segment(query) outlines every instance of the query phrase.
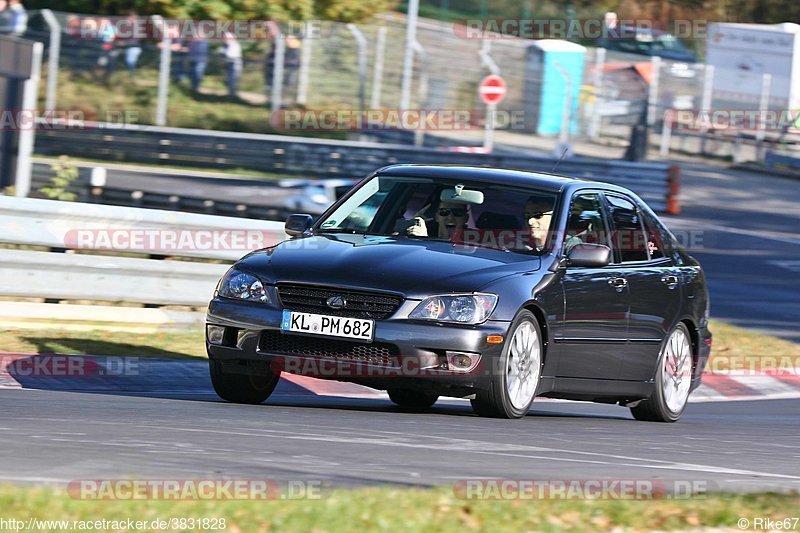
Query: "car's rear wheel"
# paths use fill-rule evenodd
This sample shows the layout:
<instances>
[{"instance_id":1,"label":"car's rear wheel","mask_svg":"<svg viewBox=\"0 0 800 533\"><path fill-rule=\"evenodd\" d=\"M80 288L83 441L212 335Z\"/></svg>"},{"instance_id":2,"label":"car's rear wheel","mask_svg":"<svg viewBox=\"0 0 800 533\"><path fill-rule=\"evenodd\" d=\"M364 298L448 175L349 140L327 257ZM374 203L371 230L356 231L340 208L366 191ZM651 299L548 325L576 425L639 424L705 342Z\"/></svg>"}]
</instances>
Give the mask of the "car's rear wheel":
<instances>
[{"instance_id":1,"label":"car's rear wheel","mask_svg":"<svg viewBox=\"0 0 800 533\"><path fill-rule=\"evenodd\" d=\"M651 396L647 399L630 408L635 419L645 421L674 422L678 420L686 408L691 385L693 359L692 346L687 327L681 323L676 326L669 335L662 348L654 380L655 388Z\"/></svg>"},{"instance_id":2,"label":"car's rear wheel","mask_svg":"<svg viewBox=\"0 0 800 533\"><path fill-rule=\"evenodd\" d=\"M274 390L280 378L280 372L269 370L267 375L255 375L224 372L224 367L221 361L209 360L209 367L212 384L219 397L230 402L248 404L258 404L266 400Z\"/></svg>"},{"instance_id":3,"label":"car's rear wheel","mask_svg":"<svg viewBox=\"0 0 800 533\"><path fill-rule=\"evenodd\" d=\"M503 348L498 368L494 370L491 384L488 390L479 391L471 401L474 411L482 416L505 418L521 418L526 414L535 397L541 376L543 345L540 326L534 315L526 310L522 310L513 322Z\"/></svg>"},{"instance_id":4,"label":"car's rear wheel","mask_svg":"<svg viewBox=\"0 0 800 533\"><path fill-rule=\"evenodd\" d=\"M409 389L399 388L393 388L387 390L390 400L399 406L404 408L417 410L426 409L434 405L438 399L438 395Z\"/></svg>"}]
</instances>

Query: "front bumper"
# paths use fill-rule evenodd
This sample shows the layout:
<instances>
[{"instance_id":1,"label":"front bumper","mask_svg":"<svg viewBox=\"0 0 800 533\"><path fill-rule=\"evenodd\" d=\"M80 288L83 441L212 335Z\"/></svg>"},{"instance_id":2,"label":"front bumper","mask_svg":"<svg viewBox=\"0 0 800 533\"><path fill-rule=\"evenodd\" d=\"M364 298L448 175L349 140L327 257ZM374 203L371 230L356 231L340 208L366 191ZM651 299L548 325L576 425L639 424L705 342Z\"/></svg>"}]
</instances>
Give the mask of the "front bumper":
<instances>
[{"instance_id":1,"label":"front bumper","mask_svg":"<svg viewBox=\"0 0 800 533\"><path fill-rule=\"evenodd\" d=\"M487 389L502 349L502 344L487 342L487 337L493 335L505 336L510 325L507 321L490 321L474 326L429 323L397 318L376 321L373 344L392 345L398 348L391 364L378 364L337 358L335 354L316 356L293 355L266 350L261 341L263 332L280 332L282 309L263 306L256 303L214 299L209 305L206 324L227 327L224 345L206 343L209 358L227 364L226 372L261 373L266 368L320 378L354 382L381 389L395 386L420 388L457 395L469 395L476 389ZM481 354L477 366L469 371L450 370L445 364L447 351Z\"/></svg>"}]
</instances>

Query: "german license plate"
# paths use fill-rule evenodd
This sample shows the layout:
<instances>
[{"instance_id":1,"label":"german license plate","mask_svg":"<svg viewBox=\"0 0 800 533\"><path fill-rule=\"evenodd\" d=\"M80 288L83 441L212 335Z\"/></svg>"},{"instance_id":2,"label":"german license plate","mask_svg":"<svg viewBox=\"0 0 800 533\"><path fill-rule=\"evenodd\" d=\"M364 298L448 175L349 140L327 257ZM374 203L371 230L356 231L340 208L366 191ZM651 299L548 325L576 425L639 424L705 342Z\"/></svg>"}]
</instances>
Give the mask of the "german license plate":
<instances>
[{"instance_id":1,"label":"german license plate","mask_svg":"<svg viewBox=\"0 0 800 533\"><path fill-rule=\"evenodd\" d=\"M281 330L288 332L327 336L341 337L362 340L372 340L374 335L374 320L332 316L284 310L282 315Z\"/></svg>"}]
</instances>

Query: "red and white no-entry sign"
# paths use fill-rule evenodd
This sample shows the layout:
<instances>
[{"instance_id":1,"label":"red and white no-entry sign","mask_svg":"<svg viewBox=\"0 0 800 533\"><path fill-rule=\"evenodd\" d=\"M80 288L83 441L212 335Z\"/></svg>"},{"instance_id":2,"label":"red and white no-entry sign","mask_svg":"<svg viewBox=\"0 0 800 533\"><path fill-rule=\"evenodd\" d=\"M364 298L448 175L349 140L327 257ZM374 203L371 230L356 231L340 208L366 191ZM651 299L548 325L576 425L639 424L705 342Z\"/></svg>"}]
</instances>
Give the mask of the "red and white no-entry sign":
<instances>
[{"instance_id":1,"label":"red and white no-entry sign","mask_svg":"<svg viewBox=\"0 0 800 533\"><path fill-rule=\"evenodd\" d=\"M489 75L481 80L479 87L479 94L483 102L488 105L500 103L504 98L507 92L506 84L502 77L497 75Z\"/></svg>"}]
</instances>

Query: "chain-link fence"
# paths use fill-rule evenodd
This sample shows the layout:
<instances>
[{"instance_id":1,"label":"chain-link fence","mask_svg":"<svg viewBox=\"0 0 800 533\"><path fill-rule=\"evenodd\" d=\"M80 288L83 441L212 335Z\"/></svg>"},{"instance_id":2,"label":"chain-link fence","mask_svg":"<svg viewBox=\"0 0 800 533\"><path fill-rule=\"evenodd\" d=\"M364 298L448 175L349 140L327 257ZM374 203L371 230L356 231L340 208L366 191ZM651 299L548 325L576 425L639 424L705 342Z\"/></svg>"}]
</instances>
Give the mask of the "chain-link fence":
<instances>
[{"instance_id":1,"label":"chain-link fence","mask_svg":"<svg viewBox=\"0 0 800 533\"><path fill-rule=\"evenodd\" d=\"M80 36L81 18L77 15L54 12L61 39L54 108L81 110L87 118L102 118L133 110L137 122L176 126L272 132L271 112L282 107L328 110L400 109L406 34L405 17L388 14L369 24L352 25L318 21L315 33L291 42L288 38L279 54L275 39L253 38L241 41L243 66L234 98L229 97L227 85L228 68L221 40L210 40L202 81L193 92L191 78L196 66L186 42L170 41L168 54L163 53L164 42L151 39L135 41L116 40L107 35L89 39ZM666 123L669 135L704 135L721 129L717 123L702 123L703 112L715 110L735 111L786 110L791 103L778 96L789 94L789 78L710 68L700 63L688 63L588 47L579 79L567 79L567 85L581 89L574 94L572 135L590 139L629 138L632 126L645 120L654 132L662 132ZM409 107L422 110L470 110L474 127L482 124L484 107L477 93L480 80L489 73L503 76L509 91L498 110L530 112L532 103L555 81L531 66L533 41L517 39L482 40L465 38L449 23L419 20ZM26 37L50 45L51 28L42 12L32 11ZM537 133L536 124L526 120L523 124L511 123L499 126ZM769 126L755 124L755 137L769 135ZM141 48L141 53L131 69L131 48ZM166 98L163 118L157 112L159 97ZM282 82L282 90L275 93L273 84ZM670 149L669 138L661 148ZM683 110L694 114L675 115ZM159 73L168 68L168 77Z\"/></svg>"}]
</instances>

